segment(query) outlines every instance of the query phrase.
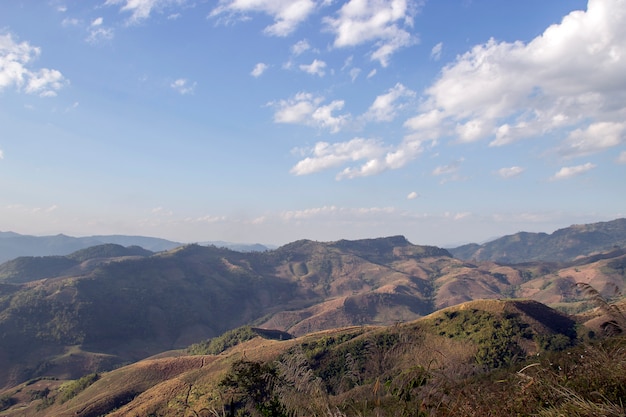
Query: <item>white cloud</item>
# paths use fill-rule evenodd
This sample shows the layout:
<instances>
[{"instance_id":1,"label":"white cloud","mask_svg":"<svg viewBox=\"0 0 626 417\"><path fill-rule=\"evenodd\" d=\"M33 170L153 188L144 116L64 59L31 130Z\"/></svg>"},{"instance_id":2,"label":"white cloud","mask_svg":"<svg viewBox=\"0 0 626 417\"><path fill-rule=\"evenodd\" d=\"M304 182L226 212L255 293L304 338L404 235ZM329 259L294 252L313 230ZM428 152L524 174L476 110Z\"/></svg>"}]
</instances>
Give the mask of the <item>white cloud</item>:
<instances>
[{"instance_id":1,"label":"white cloud","mask_svg":"<svg viewBox=\"0 0 626 417\"><path fill-rule=\"evenodd\" d=\"M197 84L196 82L190 84L188 80L183 78L176 80L170 84L171 85L169 86L182 95L191 94L193 93Z\"/></svg>"},{"instance_id":2,"label":"white cloud","mask_svg":"<svg viewBox=\"0 0 626 417\"><path fill-rule=\"evenodd\" d=\"M297 56L300 55L311 48L311 47L309 43L305 38L305 40L301 40L292 46L291 50L293 54Z\"/></svg>"},{"instance_id":3,"label":"white cloud","mask_svg":"<svg viewBox=\"0 0 626 417\"><path fill-rule=\"evenodd\" d=\"M4 159L4 153L2 149L0 149L0 159Z\"/></svg>"},{"instance_id":4,"label":"white cloud","mask_svg":"<svg viewBox=\"0 0 626 417\"><path fill-rule=\"evenodd\" d=\"M368 73L367 77L368 79L374 77L377 73L377 69L373 69Z\"/></svg>"},{"instance_id":5,"label":"white cloud","mask_svg":"<svg viewBox=\"0 0 626 417\"><path fill-rule=\"evenodd\" d=\"M106 28L99 26L93 27L89 29L89 34L86 40L89 43L94 44L99 42L113 39L114 35L114 31L110 28Z\"/></svg>"},{"instance_id":6,"label":"white cloud","mask_svg":"<svg viewBox=\"0 0 626 417\"><path fill-rule=\"evenodd\" d=\"M325 75L325 73L324 69L325 69L327 64L323 61L316 59L312 62L313 63L307 65L305 64L299 66L299 68L303 71L313 75L317 75L321 77Z\"/></svg>"},{"instance_id":7,"label":"white cloud","mask_svg":"<svg viewBox=\"0 0 626 417\"><path fill-rule=\"evenodd\" d=\"M516 177L522 174L525 170L524 168L518 166L514 166L512 167L508 167L502 168L497 171L497 173L500 177L505 179L512 178Z\"/></svg>"},{"instance_id":8,"label":"white cloud","mask_svg":"<svg viewBox=\"0 0 626 417\"><path fill-rule=\"evenodd\" d=\"M242 15L245 20L245 14L249 12L260 12L270 15L274 20L274 24L266 27L264 31L267 35L284 37L293 32L299 24L306 20L311 13L313 13L317 6L315 2L311 0L221 0L219 5L210 13L209 17L217 17L221 15L225 15L227 20L235 19L238 15Z\"/></svg>"},{"instance_id":9,"label":"white cloud","mask_svg":"<svg viewBox=\"0 0 626 417\"><path fill-rule=\"evenodd\" d=\"M344 101L340 100L336 100L327 105L323 105L324 97L317 97L309 93L302 92L290 99L277 102L268 103L277 109L274 116L275 123L299 124L328 129L333 133L338 132L346 123L350 118L349 114L334 116L334 112L342 110L344 106Z\"/></svg>"},{"instance_id":10,"label":"white cloud","mask_svg":"<svg viewBox=\"0 0 626 417\"><path fill-rule=\"evenodd\" d=\"M392 207L362 207L358 208L339 207L334 205L328 206L316 207L298 210L294 210L282 212L280 215L283 221L289 222L294 221L303 221L312 219L333 217L349 219L375 217L375 216L395 214L402 214Z\"/></svg>"},{"instance_id":11,"label":"white cloud","mask_svg":"<svg viewBox=\"0 0 626 417\"><path fill-rule=\"evenodd\" d=\"M37 70L33 70L29 68L32 61L36 59L41 53L40 48L32 46L27 42L16 43L13 39L11 34L0 35L0 91L6 88L14 86L20 91L22 90L29 94L37 94L43 97L48 97L55 96L60 89L68 82L58 70L44 68Z\"/></svg>"},{"instance_id":12,"label":"white cloud","mask_svg":"<svg viewBox=\"0 0 626 417\"><path fill-rule=\"evenodd\" d=\"M619 155L617 159L617 163L622 164L626 164L626 151L622 151Z\"/></svg>"},{"instance_id":13,"label":"white cloud","mask_svg":"<svg viewBox=\"0 0 626 417\"><path fill-rule=\"evenodd\" d=\"M264 63L257 63L254 68L251 72L251 75L254 77L258 77L262 75L268 68L268 65Z\"/></svg>"},{"instance_id":14,"label":"white cloud","mask_svg":"<svg viewBox=\"0 0 626 417\"><path fill-rule=\"evenodd\" d=\"M375 175L388 170L399 169L417 157L422 151L421 141L407 136L401 144L394 148L385 146L377 140L371 139L355 138L349 141L332 144L325 142L318 142L313 149L308 150L309 156L301 160L292 168L291 172L296 175L303 175L310 174L331 168L338 167L355 162L363 161L358 165L346 167L335 176L337 180L354 178Z\"/></svg>"},{"instance_id":15,"label":"white cloud","mask_svg":"<svg viewBox=\"0 0 626 417\"><path fill-rule=\"evenodd\" d=\"M110 6L122 4L121 11L124 12L130 12L131 16L128 23L133 24L138 23L150 17L150 16L153 11L160 11L174 5L182 5L186 0L106 0L104 4Z\"/></svg>"},{"instance_id":16,"label":"white cloud","mask_svg":"<svg viewBox=\"0 0 626 417\"><path fill-rule=\"evenodd\" d=\"M441 57L442 52L443 44L444 43L440 42L434 46L431 51L431 59L432 59L438 62Z\"/></svg>"},{"instance_id":17,"label":"white cloud","mask_svg":"<svg viewBox=\"0 0 626 417\"><path fill-rule=\"evenodd\" d=\"M407 121L406 126L421 133L428 114L437 117L438 126L426 128L439 138L454 136L463 142L491 139L490 146L500 146L529 137L548 136L567 138L557 151L571 157L601 151L624 141L623 121L626 117L626 61L626 0L589 0L587 11L574 11L563 18L562 22L551 26L530 42L499 42L492 39L485 44L477 45L443 68L440 76L425 92L419 115ZM592 139L597 133L603 136Z\"/></svg>"},{"instance_id":18,"label":"white cloud","mask_svg":"<svg viewBox=\"0 0 626 417\"><path fill-rule=\"evenodd\" d=\"M432 172L433 175L437 176L454 174L460 169L461 165L465 158L460 158L454 161L449 164L436 167Z\"/></svg>"},{"instance_id":19,"label":"white cloud","mask_svg":"<svg viewBox=\"0 0 626 417\"><path fill-rule=\"evenodd\" d=\"M415 97L415 92L407 88L399 82L394 87L390 88L387 93L376 97L374 102L363 116L366 120L370 120L380 122L388 122L393 120L396 116L398 110L402 107L402 103L398 103L402 99Z\"/></svg>"},{"instance_id":20,"label":"white cloud","mask_svg":"<svg viewBox=\"0 0 626 417\"><path fill-rule=\"evenodd\" d=\"M560 148L560 152L563 156L570 157L574 157L583 156L602 151L606 149L620 145L626 141L626 122L600 122L591 124L584 129L580 128L571 132L562 144Z\"/></svg>"},{"instance_id":21,"label":"white cloud","mask_svg":"<svg viewBox=\"0 0 626 417\"><path fill-rule=\"evenodd\" d=\"M417 192L413 191L414 192L410 192L407 196L407 199L410 200L416 199L420 196L419 195Z\"/></svg>"},{"instance_id":22,"label":"white cloud","mask_svg":"<svg viewBox=\"0 0 626 417\"><path fill-rule=\"evenodd\" d=\"M569 178L583 174L595 168L597 165L590 163L586 163L582 165L580 165L567 167L563 167L550 179L555 180L569 179Z\"/></svg>"},{"instance_id":23,"label":"white cloud","mask_svg":"<svg viewBox=\"0 0 626 417\"><path fill-rule=\"evenodd\" d=\"M417 42L417 38L409 32L413 23L413 18L421 4L407 0L350 0L342 6L336 17L326 17L324 20L328 28L335 36L334 44L335 48L352 47L367 43L374 43L374 49L371 53L371 59L379 62L383 67L388 65L390 57L398 50L411 45Z\"/></svg>"},{"instance_id":24,"label":"white cloud","mask_svg":"<svg viewBox=\"0 0 626 417\"><path fill-rule=\"evenodd\" d=\"M103 18L101 17L97 17L99 18L94 19L91 24L92 27L99 26L101 26L103 23Z\"/></svg>"},{"instance_id":25,"label":"white cloud","mask_svg":"<svg viewBox=\"0 0 626 417\"><path fill-rule=\"evenodd\" d=\"M313 148L309 150L310 156L300 161L291 169L291 173L297 175L306 175L342 165L346 163L365 159L370 160L378 157L384 153L384 149L378 141L371 139L355 138L349 141L332 144L325 142L318 142Z\"/></svg>"}]
</instances>

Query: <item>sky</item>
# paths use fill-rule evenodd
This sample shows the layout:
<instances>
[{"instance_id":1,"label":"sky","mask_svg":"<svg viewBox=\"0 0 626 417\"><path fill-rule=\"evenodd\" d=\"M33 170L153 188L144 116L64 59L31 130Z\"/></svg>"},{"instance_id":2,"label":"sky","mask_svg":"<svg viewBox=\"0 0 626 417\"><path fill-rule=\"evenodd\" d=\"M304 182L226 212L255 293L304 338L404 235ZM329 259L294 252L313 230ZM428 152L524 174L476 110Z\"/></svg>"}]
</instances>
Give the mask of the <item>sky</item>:
<instances>
[{"instance_id":1,"label":"sky","mask_svg":"<svg viewBox=\"0 0 626 417\"><path fill-rule=\"evenodd\" d=\"M330 241L403 235L414 244L446 246L483 241L522 231L548 233L569 225L606 221L626 216L626 0L528 0L515 2L487 0L0 0L0 230L33 235L65 234L75 236L122 234L160 237L181 242L223 241L280 245L300 239Z\"/></svg>"}]
</instances>

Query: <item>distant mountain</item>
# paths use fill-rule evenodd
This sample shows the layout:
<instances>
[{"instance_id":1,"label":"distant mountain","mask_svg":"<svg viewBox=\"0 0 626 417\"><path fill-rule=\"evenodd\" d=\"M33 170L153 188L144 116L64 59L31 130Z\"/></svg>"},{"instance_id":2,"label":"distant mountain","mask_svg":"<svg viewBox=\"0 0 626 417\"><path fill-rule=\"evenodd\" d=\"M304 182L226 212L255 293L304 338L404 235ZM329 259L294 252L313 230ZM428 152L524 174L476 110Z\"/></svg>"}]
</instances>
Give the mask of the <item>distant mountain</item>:
<instances>
[{"instance_id":1,"label":"distant mountain","mask_svg":"<svg viewBox=\"0 0 626 417\"><path fill-rule=\"evenodd\" d=\"M189 245L151 255L140 249L106 245L79 251L65 257L21 258L1 266L4 282L0 281L0 370L0 386L11 385L42 375L66 378L107 369L117 364L132 362L163 351L180 348L246 324L260 328L280 330L298 336L316 331L351 325L384 325L413 320L443 308L473 300L523 297L563 306L575 311L590 307L573 286L578 281L589 283L610 297L624 288L626 255L620 251L580 261L570 266L545 263L506 266L490 262L470 262L452 258L447 250L435 247L414 245L401 236L385 238L330 242L300 240L271 251L243 253L213 246Z\"/></svg>"},{"instance_id":2,"label":"distant mountain","mask_svg":"<svg viewBox=\"0 0 626 417\"><path fill-rule=\"evenodd\" d=\"M200 245L207 246L215 246L221 248L225 248L240 252L261 252L269 250L276 249L276 247L257 243L253 244L240 243L236 243L223 241L208 241L199 243Z\"/></svg>"},{"instance_id":3,"label":"distant mountain","mask_svg":"<svg viewBox=\"0 0 626 417\"><path fill-rule=\"evenodd\" d=\"M84 274L107 262L116 261L130 257L142 257L149 256L155 253L136 246L125 247L115 244L103 244L80 250L66 256L26 257L19 257L6 262L0 265L0 282L7 283L24 283L41 279Z\"/></svg>"},{"instance_id":4,"label":"distant mountain","mask_svg":"<svg viewBox=\"0 0 626 417\"><path fill-rule=\"evenodd\" d=\"M626 219L622 219L583 225L575 225L555 231L551 234L522 232L499 238L483 244L469 244L448 250L458 259L482 261L490 261L502 263L519 263L537 261L568 262L577 258L613 250L617 248L626 248Z\"/></svg>"},{"instance_id":5,"label":"distant mountain","mask_svg":"<svg viewBox=\"0 0 626 417\"><path fill-rule=\"evenodd\" d=\"M23 235L12 232L0 232L0 263L22 256L43 256L66 255L79 250L98 245L109 243L125 246L139 246L153 252L157 252L169 250L182 245L180 243L158 238L135 236L112 235L108 236L101 235L97 236L81 237L72 237L61 234L52 236L39 236Z\"/></svg>"}]
</instances>

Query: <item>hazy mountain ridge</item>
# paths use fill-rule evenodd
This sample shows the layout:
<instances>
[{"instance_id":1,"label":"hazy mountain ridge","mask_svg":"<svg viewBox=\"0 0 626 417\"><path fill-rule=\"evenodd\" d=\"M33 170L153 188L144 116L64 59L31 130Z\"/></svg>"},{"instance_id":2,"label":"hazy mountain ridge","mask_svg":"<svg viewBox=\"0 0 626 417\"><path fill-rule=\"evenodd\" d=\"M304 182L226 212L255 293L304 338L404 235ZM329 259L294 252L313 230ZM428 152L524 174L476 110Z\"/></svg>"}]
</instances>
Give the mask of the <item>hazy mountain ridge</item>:
<instances>
[{"instance_id":1,"label":"hazy mountain ridge","mask_svg":"<svg viewBox=\"0 0 626 417\"><path fill-rule=\"evenodd\" d=\"M579 257L590 256L594 254L613 250L617 248L626 248L626 219L622 218L615 220L582 225L573 225L569 227L557 230L551 234L522 232L499 238L483 244L470 244L448 249L454 256L460 259L481 261L485 260L502 263L519 263L536 261L569 262Z\"/></svg>"},{"instance_id":2,"label":"hazy mountain ridge","mask_svg":"<svg viewBox=\"0 0 626 417\"><path fill-rule=\"evenodd\" d=\"M73 237L62 234L50 236L39 236L23 235L12 232L0 232L0 263L22 256L65 256L82 249L105 244L115 244L123 246L139 246L149 251L156 252L170 250L183 244L164 239L140 236L108 235L100 235L84 237Z\"/></svg>"}]
</instances>

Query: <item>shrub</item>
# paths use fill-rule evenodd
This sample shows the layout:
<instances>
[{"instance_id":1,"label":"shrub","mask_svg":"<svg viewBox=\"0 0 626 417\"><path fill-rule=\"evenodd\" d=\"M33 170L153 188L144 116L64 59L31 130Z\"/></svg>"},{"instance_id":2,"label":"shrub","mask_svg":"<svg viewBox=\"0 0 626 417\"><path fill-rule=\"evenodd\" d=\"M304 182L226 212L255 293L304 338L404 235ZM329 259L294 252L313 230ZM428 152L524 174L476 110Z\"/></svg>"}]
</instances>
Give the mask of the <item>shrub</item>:
<instances>
[{"instance_id":1,"label":"shrub","mask_svg":"<svg viewBox=\"0 0 626 417\"><path fill-rule=\"evenodd\" d=\"M223 352L228 349L241 343L259 336L254 332L250 326L243 326L226 332L220 336L195 344L194 344L187 348L187 353L191 355L216 355Z\"/></svg>"},{"instance_id":2,"label":"shrub","mask_svg":"<svg viewBox=\"0 0 626 417\"><path fill-rule=\"evenodd\" d=\"M66 402L73 398L79 393L98 380L101 376L97 373L93 373L84 376L77 380L69 382L65 384L60 387L60 392L59 399L60 403Z\"/></svg>"}]
</instances>

